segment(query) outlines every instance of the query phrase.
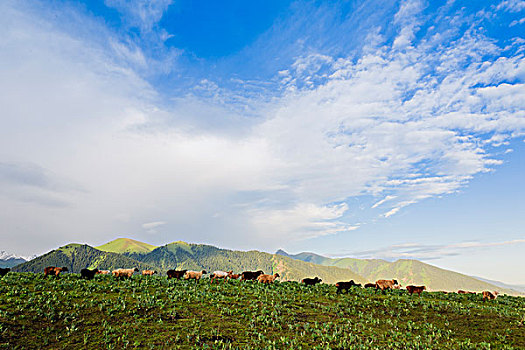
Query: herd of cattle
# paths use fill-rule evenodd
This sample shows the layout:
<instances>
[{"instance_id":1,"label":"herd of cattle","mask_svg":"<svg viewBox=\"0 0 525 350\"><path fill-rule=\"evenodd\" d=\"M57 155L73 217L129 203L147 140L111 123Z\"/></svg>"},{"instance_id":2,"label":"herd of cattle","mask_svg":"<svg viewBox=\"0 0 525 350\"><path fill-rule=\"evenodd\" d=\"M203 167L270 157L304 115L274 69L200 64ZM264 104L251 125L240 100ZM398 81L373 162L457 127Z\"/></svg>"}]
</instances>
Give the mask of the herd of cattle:
<instances>
[{"instance_id":1,"label":"herd of cattle","mask_svg":"<svg viewBox=\"0 0 525 350\"><path fill-rule=\"evenodd\" d=\"M239 274L234 274L233 271L214 271L210 276L211 283L221 278L225 282L229 279L241 279L241 281L255 280L261 283L273 283L279 276L278 272L272 275L265 274L262 270L256 271L245 271ZM135 272L139 272L138 268L128 269L116 269L112 271L107 270L89 269L85 268L80 271L81 277L88 280L92 279L97 275L112 275L118 278L131 278ZM167 279L179 279L183 278L187 280L192 279L197 281L201 279L203 275L208 273L204 270L200 271L178 270L167 270ZM363 288L371 288L383 291L390 289L401 289L401 285L394 279L390 280L379 280L374 283L366 283ZM342 281L335 284L338 294L345 290L347 293L350 288L360 288L363 286L351 280L347 282ZM57 277L62 272L68 272L68 267L61 267L49 266L44 269L44 277L51 276ZM417 293L420 297L422 292L426 290L426 286L416 286L411 285L404 287L410 295ZM319 277L313 278L305 278L300 281L305 285L310 286L323 282ZM488 300L493 300L498 296L498 292L482 291L483 301ZM145 276L157 274L157 271L151 270L143 270L141 274ZM5 275L11 270L8 268L0 268L0 278ZM477 294L474 292L458 290L457 294Z\"/></svg>"}]
</instances>

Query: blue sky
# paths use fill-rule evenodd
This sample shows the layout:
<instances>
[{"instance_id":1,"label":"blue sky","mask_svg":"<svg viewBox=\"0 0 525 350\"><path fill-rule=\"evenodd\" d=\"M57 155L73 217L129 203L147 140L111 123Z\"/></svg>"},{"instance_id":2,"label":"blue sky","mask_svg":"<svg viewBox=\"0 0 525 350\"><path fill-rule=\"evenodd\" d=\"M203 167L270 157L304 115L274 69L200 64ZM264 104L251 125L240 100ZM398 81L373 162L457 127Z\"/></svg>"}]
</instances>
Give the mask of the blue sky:
<instances>
[{"instance_id":1,"label":"blue sky","mask_svg":"<svg viewBox=\"0 0 525 350\"><path fill-rule=\"evenodd\" d=\"M0 3L0 23L6 32L0 40L0 104L2 108L0 138L0 246L16 254L39 254L71 241L97 245L122 235L155 244L181 240L237 249L311 251L332 256L374 257L387 259L414 258L461 272L503 281L525 284L518 258L525 245L525 185L525 117L524 0L484 1L280 1L220 2L107 0L103 1L7 1Z\"/></svg>"}]
</instances>

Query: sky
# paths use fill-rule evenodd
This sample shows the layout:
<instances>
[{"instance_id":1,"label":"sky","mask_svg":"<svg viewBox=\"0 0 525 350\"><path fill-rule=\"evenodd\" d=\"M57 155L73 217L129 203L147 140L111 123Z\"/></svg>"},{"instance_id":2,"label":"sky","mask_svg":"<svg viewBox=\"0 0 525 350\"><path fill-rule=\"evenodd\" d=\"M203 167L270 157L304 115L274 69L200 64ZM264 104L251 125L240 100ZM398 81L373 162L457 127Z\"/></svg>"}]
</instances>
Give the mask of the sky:
<instances>
[{"instance_id":1,"label":"sky","mask_svg":"<svg viewBox=\"0 0 525 350\"><path fill-rule=\"evenodd\" d=\"M378 0L366 1L204 1L197 3L188 0L22 1L8 0L0 2L0 157L0 249L20 255L41 254L72 241L97 246L120 236L160 245L179 240L216 245L224 248L273 252L280 248L292 253L309 251L333 257L345 256L394 260L402 258L417 259L443 268L510 283L525 284L521 254L525 246L525 0L471 1Z\"/></svg>"}]
</instances>

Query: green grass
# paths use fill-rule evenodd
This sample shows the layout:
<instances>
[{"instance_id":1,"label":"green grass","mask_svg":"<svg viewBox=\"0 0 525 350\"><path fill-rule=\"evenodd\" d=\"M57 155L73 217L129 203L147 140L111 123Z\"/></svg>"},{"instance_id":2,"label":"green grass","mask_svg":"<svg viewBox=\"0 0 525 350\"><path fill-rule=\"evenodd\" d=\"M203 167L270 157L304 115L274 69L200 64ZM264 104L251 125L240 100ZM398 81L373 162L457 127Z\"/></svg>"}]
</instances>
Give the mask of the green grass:
<instances>
[{"instance_id":1,"label":"green grass","mask_svg":"<svg viewBox=\"0 0 525 350\"><path fill-rule=\"evenodd\" d=\"M199 282L167 280L164 276L145 277L137 276L130 280L116 280L109 276L99 276L93 281L81 280L77 274L66 274L57 279L44 279L42 274L24 273L10 273L0 280L0 349L54 349L85 348L89 349L152 348L243 348L294 349L309 348L358 349L383 348L400 349L525 349L525 298L505 296L484 303L479 295L463 295L436 293L423 293L422 297L408 296L405 291L393 291L384 294L366 289L356 289L338 296L333 285L322 285L307 287L295 282L287 282L270 285L236 281L211 285L207 278Z\"/></svg>"}]
</instances>

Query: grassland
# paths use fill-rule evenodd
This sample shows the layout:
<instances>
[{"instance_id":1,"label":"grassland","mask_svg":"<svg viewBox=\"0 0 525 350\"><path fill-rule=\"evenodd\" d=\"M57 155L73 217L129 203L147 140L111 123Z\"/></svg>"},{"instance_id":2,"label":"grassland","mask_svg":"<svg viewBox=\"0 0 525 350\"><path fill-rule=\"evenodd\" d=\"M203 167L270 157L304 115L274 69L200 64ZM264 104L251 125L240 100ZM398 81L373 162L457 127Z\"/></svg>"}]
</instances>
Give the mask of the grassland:
<instances>
[{"instance_id":1,"label":"grassland","mask_svg":"<svg viewBox=\"0 0 525 350\"><path fill-rule=\"evenodd\" d=\"M67 274L57 279L44 279L42 274L24 273L10 273L0 280L0 348L17 349L62 349L80 348L95 349L148 348L205 348L330 349L368 349L372 348L411 349L525 349L525 298L505 296L484 303L479 295L462 295L438 293L425 293L420 297L411 297L401 290L384 294L372 290L356 289L338 296L333 285L303 286L295 282L286 282L269 285L236 281L210 285L208 278L199 282L167 280L164 276L147 277L137 276L130 280L116 280L109 276L99 276L93 281L81 280L77 274Z\"/></svg>"}]
</instances>

